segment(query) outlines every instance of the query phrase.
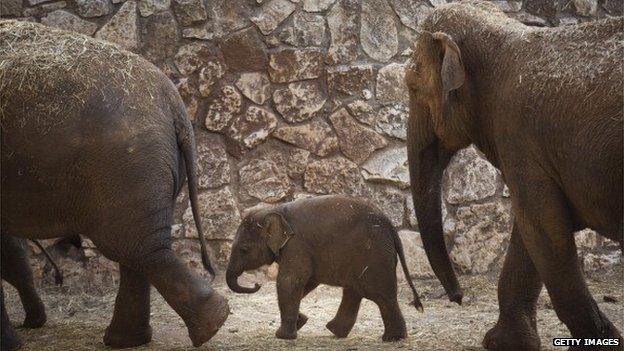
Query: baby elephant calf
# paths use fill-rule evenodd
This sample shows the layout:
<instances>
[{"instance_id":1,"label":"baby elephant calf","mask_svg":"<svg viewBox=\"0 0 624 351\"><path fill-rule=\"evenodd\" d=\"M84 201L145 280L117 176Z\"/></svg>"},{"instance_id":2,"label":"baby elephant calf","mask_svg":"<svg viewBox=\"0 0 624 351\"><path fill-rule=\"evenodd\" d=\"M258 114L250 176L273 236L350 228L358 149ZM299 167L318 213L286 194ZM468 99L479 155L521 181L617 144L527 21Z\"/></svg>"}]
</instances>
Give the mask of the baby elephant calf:
<instances>
[{"instance_id":1,"label":"baby elephant calf","mask_svg":"<svg viewBox=\"0 0 624 351\"><path fill-rule=\"evenodd\" d=\"M299 312L300 300L320 284L343 287L342 301L335 317L327 324L327 328L338 337L346 337L354 326L362 297L369 299L378 304L384 324L383 341L395 341L406 337L406 325L397 300L397 286L396 267L398 254L405 275L414 295L413 304L422 312L422 307L406 266L402 245L396 231L389 220L377 208L363 200L342 196L319 196L256 210L245 217L237 232L227 270L227 284L236 293L254 293L261 287L257 284L252 288L239 286L237 279L242 273L275 262L279 263L277 286L278 301L281 315L281 325L275 336L282 339L296 339L297 331L307 322L307 317Z\"/></svg>"}]
</instances>

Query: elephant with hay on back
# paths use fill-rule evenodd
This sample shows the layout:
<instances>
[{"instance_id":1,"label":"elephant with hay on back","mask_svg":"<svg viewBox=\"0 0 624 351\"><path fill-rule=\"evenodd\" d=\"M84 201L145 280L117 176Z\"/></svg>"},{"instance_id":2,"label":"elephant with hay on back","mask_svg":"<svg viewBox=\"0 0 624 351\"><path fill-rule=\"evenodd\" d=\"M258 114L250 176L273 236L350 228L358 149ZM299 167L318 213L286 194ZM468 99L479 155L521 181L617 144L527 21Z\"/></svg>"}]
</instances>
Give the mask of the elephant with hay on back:
<instances>
[{"instance_id":1,"label":"elephant with hay on back","mask_svg":"<svg viewBox=\"0 0 624 351\"><path fill-rule=\"evenodd\" d=\"M202 248L204 266L212 272L198 214L194 135L185 107L172 82L154 66L136 55L122 50L116 46L81 35L49 28L30 22L2 21L0 25L0 50L1 190L2 278L18 289L26 312L25 327L40 327L46 320L44 308L33 287L32 274L22 247L18 243L18 238L43 239L81 234L89 238L106 257L120 264L120 284L112 320L104 335L104 344L117 348L143 345L151 340L150 315L150 285L154 286L167 302L184 320L194 345L198 346L209 340L226 320L229 310L226 299L214 291L208 283L196 277L171 249L171 226L175 200L187 178L192 208ZM19 348L20 342L8 318L2 298L2 350Z\"/></svg>"}]
</instances>

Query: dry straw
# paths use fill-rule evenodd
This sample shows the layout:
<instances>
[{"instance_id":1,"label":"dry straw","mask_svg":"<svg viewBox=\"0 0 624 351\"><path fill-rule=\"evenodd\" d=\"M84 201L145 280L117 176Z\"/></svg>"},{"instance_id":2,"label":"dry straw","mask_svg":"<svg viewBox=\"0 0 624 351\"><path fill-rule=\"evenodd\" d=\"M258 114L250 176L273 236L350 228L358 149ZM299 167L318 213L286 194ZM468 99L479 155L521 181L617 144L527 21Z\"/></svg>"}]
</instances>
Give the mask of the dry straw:
<instances>
[{"instance_id":1,"label":"dry straw","mask_svg":"<svg viewBox=\"0 0 624 351\"><path fill-rule=\"evenodd\" d=\"M36 121L45 124L57 124L67 115L84 106L89 98L99 91L102 97L106 96L104 89L120 89L127 97L132 92L153 97L159 79L155 79L155 75L162 75L155 67L137 55L122 49L117 45L79 34L51 28L35 23L11 20L0 21L0 115L4 121L8 114L23 114L26 110L30 116L46 116L47 121ZM140 105L140 100L132 98L125 101L129 104ZM22 117L18 125L23 126L28 123L27 117Z\"/></svg>"}]
</instances>

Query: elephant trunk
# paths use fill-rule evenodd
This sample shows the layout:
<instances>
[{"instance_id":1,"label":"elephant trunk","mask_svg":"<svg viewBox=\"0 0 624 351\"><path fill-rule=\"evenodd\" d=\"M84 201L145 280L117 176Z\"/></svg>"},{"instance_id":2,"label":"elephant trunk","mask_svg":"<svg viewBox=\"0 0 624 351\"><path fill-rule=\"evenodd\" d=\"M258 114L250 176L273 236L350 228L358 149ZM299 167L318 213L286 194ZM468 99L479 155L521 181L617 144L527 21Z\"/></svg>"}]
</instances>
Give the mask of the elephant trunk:
<instances>
[{"instance_id":1,"label":"elephant trunk","mask_svg":"<svg viewBox=\"0 0 624 351\"><path fill-rule=\"evenodd\" d=\"M435 274L441 282L450 301L461 304L463 294L452 266L445 244L443 232L441 209L441 180L445 169L449 162L452 155L439 146L439 140L434 140L426 146L416 142L408 143L408 153L410 169L410 175L414 206L424 248L432 268Z\"/></svg>"},{"instance_id":2,"label":"elephant trunk","mask_svg":"<svg viewBox=\"0 0 624 351\"><path fill-rule=\"evenodd\" d=\"M244 293L248 294L257 292L261 287L260 285L256 283L253 288L246 287L240 286L238 282L238 278L243 272L238 272L232 269L228 269L226 273L226 281L229 288L233 291L237 293Z\"/></svg>"}]
</instances>

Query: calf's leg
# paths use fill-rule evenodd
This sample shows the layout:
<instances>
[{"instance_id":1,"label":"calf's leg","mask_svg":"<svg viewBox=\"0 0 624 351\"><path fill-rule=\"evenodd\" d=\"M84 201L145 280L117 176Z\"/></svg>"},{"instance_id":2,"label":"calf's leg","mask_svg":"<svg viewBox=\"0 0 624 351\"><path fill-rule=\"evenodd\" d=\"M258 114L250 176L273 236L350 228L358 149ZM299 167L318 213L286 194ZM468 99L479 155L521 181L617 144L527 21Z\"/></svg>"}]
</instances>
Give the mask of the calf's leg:
<instances>
[{"instance_id":1,"label":"calf's leg","mask_svg":"<svg viewBox=\"0 0 624 351\"><path fill-rule=\"evenodd\" d=\"M378 305L384 324L384 333L382 337L382 341L396 341L404 339L407 337L406 323L399 307L396 296L393 298L386 298L373 300Z\"/></svg>"},{"instance_id":2,"label":"calf's leg","mask_svg":"<svg viewBox=\"0 0 624 351\"><path fill-rule=\"evenodd\" d=\"M297 330L301 329L307 322L308 321L308 317L304 314L299 312L298 314L297 325ZM311 281L305 286L303 294L302 299L310 292L315 289L318 285L318 283Z\"/></svg>"},{"instance_id":3,"label":"calf's leg","mask_svg":"<svg viewBox=\"0 0 624 351\"><path fill-rule=\"evenodd\" d=\"M327 323L326 328L330 330L337 338L346 338L355 324L362 298L363 297L354 290L350 288L343 288L343 296L338 310L335 317L331 321Z\"/></svg>"}]
</instances>

